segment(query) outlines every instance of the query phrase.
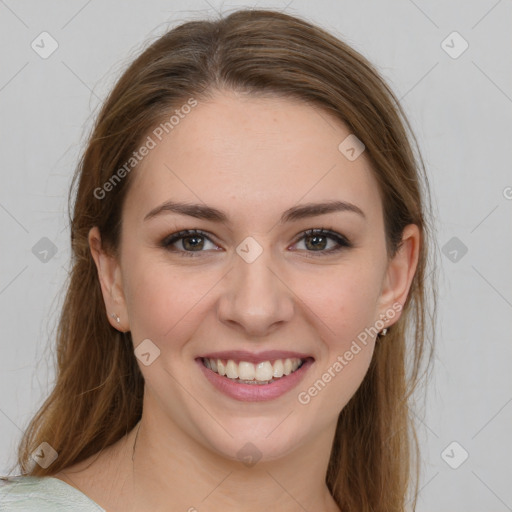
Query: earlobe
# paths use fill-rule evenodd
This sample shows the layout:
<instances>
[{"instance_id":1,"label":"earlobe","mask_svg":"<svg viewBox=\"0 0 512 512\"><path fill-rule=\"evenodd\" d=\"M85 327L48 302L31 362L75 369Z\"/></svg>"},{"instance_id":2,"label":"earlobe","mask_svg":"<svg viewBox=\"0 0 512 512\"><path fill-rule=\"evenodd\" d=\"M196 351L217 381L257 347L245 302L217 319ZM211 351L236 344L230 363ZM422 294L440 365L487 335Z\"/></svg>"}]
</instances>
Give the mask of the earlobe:
<instances>
[{"instance_id":1,"label":"earlobe","mask_svg":"<svg viewBox=\"0 0 512 512\"><path fill-rule=\"evenodd\" d=\"M100 230L96 226L90 229L88 236L89 247L96 266L101 289L105 305L107 317L111 325L122 332L129 330L128 318L127 316L122 283L122 275L120 266L115 256L106 252L102 245Z\"/></svg>"},{"instance_id":2,"label":"earlobe","mask_svg":"<svg viewBox=\"0 0 512 512\"><path fill-rule=\"evenodd\" d=\"M405 227L402 234L402 240L397 252L393 258L388 264L386 275L381 293L380 300L379 312L381 316L388 317L388 312L393 309L393 317L386 324L386 328L388 328L399 319L403 305L405 304L417 267L419 256L419 252L421 241L421 235L418 226L414 224L410 224Z\"/></svg>"}]
</instances>

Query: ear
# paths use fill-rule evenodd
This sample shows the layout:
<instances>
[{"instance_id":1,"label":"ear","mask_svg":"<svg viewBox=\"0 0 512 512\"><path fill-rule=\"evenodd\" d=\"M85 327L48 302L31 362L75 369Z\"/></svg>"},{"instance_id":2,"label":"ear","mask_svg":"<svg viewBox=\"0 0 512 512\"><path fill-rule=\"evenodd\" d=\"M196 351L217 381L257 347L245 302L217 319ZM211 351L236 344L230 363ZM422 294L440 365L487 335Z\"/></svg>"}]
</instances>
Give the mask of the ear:
<instances>
[{"instance_id":1,"label":"ear","mask_svg":"<svg viewBox=\"0 0 512 512\"><path fill-rule=\"evenodd\" d=\"M89 247L97 268L99 280L106 309L106 314L109 321L112 326L121 332L125 332L130 330L124 293L122 283L122 274L120 265L115 256L105 252L102 246L100 230L96 226L90 229L88 236ZM115 316L119 317L119 323Z\"/></svg>"},{"instance_id":2,"label":"ear","mask_svg":"<svg viewBox=\"0 0 512 512\"><path fill-rule=\"evenodd\" d=\"M414 224L410 224L405 227L402 234L402 241L393 259L389 261L381 291L378 310L385 323L385 327L389 327L398 320L401 315L402 308L407 298L417 266L418 262L421 237L418 226ZM392 318L385 321L384 317L392 309L395 313Z\"/></svg>"}]
</instances>

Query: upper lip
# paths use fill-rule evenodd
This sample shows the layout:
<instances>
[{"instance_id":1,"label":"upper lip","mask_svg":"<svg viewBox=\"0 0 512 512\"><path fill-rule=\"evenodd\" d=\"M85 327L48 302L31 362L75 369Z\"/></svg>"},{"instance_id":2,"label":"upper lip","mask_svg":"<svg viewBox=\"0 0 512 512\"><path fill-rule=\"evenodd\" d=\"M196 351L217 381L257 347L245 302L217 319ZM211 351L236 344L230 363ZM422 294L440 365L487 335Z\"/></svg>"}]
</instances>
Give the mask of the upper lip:
<instances>
[{"instance_id":1,"label":"upper lip","mask_svg":"<svg viewBox=\"0 0 512 512\"><path fill-rule=\"evenodd\" d=\"M266 361L274 361L279 359L296 358L304 360L309 358L313 358L311 355L292 351L284 351L272 350L255 353L246 351L237 350L233 351L228 351L212 352L201 355L199 358L217 359L225 360L244 361L255 364Z\"/></svg>"}]
</instances>

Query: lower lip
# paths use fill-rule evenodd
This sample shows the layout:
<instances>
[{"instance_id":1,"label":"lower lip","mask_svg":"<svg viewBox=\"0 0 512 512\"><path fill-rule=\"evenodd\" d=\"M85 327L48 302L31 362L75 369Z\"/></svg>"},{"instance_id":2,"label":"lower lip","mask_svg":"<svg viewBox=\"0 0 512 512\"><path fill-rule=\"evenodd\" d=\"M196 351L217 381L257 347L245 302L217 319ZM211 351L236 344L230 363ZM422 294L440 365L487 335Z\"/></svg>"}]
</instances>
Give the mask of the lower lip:
<instances>
[{"instance_id":1,"label":"lower lip","mask_svg":"<svg viewBox=\"0 0 512 512\"><path fill-rule=\"evenodd\" d=\"M284 376L268 384L246 384L238 383L226 377L220 375L204 366L201 359L195 359L205 376L215 387L226 395L237 400L249 402L254 401L266 401L278 398L297 386L313 363L314 359L307 359L301 367L287 376Z\"/></svg>"}]
</instances>

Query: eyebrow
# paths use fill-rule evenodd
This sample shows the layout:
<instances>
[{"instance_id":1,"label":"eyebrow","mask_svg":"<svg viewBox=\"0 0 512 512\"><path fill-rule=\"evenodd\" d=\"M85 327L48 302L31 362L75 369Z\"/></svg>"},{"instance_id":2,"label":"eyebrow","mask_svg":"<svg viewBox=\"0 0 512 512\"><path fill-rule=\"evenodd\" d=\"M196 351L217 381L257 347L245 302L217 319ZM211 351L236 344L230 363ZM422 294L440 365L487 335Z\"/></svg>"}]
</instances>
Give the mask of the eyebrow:
<instances>
[{"instance_id":1,"label":"eyebrow","mask_svg":"<svg viewBox=\"0 0 512 512\"><path fill-rule=\"evenodd\" d=\"M200 219L223 223L228 223L229 219L226 213L217 209L203 204L185 203L170 201L166 202L154 208L144 217L144 221L148 220L164 213L175 213ZM351 203L343 201L329 201L320 203L309 203L302 205L292 207L285 211L281 216L280 223L296 221L306 218L337 212L352 212L361 216L366 219L364 212L357 206Z\"/></svg>"}]
</instances>

